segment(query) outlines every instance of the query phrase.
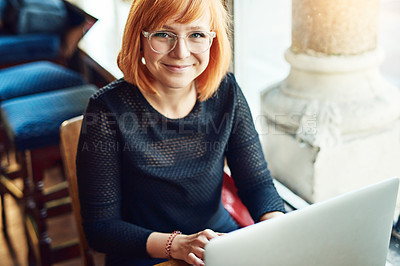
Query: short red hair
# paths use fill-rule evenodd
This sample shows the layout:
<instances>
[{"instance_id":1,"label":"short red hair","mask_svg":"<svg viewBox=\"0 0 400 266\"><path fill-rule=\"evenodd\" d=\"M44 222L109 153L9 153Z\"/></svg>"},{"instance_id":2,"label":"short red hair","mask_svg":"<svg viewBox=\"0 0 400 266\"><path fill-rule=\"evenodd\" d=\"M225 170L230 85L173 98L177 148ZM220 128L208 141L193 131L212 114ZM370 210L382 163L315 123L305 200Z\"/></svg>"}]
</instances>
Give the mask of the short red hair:
<instances>
[{"instance_id":1,"label":"short red hair","mask_svg":"<svg viewBox=\"0 0 400 266\"><path fill-rule=\"evenodd\" d=\"M229 68L231 53L231 48L228 37L228 25L229 21L227 12L220 0L134 0L130 9L123 36L122 43L122 47L117 59L118 65L124 75L125 80L138 86L140 90L156 94L158 93L151 83L154 79L148 70L141 62L141 32L145 29L156 29L161 27L171 18L175 17L179 14L184 14L175 22L182 23L189 23L202 17L205 12L209 11L211 15L211 19L210 23L212 31L216 32L216 36L210 49L210 60L208 65L204 72L196 79L197 85L198 99L204 101L213 95Z\"/></svg>"}]
</instances>

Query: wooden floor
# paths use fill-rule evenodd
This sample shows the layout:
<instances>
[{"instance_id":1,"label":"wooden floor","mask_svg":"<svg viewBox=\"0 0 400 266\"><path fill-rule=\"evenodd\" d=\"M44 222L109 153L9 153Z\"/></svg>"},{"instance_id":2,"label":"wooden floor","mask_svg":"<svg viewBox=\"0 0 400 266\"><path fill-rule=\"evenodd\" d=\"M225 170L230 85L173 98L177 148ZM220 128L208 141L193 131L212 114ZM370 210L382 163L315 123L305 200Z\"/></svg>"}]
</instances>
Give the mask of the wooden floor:
<instances>
[{"instance_id":1,"label":"wooden floor","mask_svg":"<svg viewBox=\"0 0 400 266\"><path fill-rule=\"evenodd\" d=\"M20 210L14 199L10 195L5 195L6 214L7 226L7 236L4 232L2 227L0 231L0 266L23 266L28 265L27 260L27 246L23 229L22 218ZM61 243L67 240L71 240L78 237L76 227L73 218L72 213L49 219L48 224L49 230L49 234L53 244ZM45 178L45 187L51 183L58 181L62 176L59 168L54 168L47 171ZM76 266L83 265L79 257L75 259L56 264L54 265L71 266ZM103 260L101 256L96 256L96 265L104 265Z\"/></svg>"}]
</instances>

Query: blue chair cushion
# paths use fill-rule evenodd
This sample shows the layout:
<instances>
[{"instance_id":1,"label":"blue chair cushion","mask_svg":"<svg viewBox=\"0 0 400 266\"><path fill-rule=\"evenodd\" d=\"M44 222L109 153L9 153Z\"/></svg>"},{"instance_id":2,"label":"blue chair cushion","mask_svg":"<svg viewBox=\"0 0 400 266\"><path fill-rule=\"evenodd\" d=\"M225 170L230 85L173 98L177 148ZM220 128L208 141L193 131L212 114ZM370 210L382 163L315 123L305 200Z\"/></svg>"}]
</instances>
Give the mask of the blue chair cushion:
<instances>
[{"instance_id":1,"label":"blue chair cushion","mask_svg":"<svg viewBox=\"0 0 400 266\"><path fill-rule=\"evenodd\" d=\"M0 70L0 101L2 101L17 97L48 91L66 88L85 84L86 83L82 75L74 71L53 63L45 61L41 61L15 66Z\"/></svg>"},{"instance_id":2,"label":"blue chair cushion","mask_svg":"<svg viewBox=\"0 0 400 266\"><path fill-rule=\"evenodd\" d=\"M56 60L59 56L60 44L61 40L59 35L55 34L24 34L20 35L6 34L4 35L0 35L0 64L10 64L41 60Z\"/></svg>"},{"instance_id":3,"label":"blue chair cushion","mask_svg":"<svg viewBox=\"0 0 400 266\"><path fill-rule=\"evenodd\" d=\"M31 95L12 99L5 101L1 104L2 113L5 129L19 151L30 150L38 148L46 147L58 144L59 140L59 128L63 121L83 114L89 101L90 96L97 91L97 87L93 85L84 85L60 90Z\"/></svg>"}]
</instances>

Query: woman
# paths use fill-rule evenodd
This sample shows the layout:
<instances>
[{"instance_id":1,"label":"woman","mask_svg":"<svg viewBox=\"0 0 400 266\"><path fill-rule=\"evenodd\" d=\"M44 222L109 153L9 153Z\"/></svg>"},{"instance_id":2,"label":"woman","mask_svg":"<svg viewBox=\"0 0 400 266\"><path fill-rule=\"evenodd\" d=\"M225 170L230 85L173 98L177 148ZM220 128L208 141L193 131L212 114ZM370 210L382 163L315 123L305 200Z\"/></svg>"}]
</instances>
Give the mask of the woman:
<instances>
[{"instance_id":1,"label":"woman","mask_svg":"<svg viewBox=\"0 0 400 266\"><path fill-rule=\"evenodd\" d=\"M247 103L232 74L227 74L231 52L227 34L227 13L219 0L134 0L130 11L123 38L122 48L118 58L118 64L125 77L103 88L91 98L84 118L78 150L77 169L84 230L90 247L107 254L107 265L152 265L160 261L152 258L166 259L171 258L179 259L194 265L204 265L204 248L209 240L223 233L233 231L239 227L223 207L221 201L221 190L225 157L240 195L255 221L261 221L284 213L284 206L273 185Z\"/></svg>"}]
</instances>

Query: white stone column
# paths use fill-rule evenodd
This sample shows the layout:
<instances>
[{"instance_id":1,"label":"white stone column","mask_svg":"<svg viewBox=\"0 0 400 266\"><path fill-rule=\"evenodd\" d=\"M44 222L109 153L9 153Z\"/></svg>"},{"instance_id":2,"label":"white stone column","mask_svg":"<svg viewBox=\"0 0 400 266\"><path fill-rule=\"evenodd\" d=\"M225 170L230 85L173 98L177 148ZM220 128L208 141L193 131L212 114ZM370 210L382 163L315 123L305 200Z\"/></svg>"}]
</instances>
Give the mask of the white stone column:
<instances>
[{"instance_id":1,"label":"white stone column","mask_svg":"<svg viewBox=\"0 0 400 266\"><path fill-rule=\"evenodd\" d=\"M374 183L392 176L400 176L400 96L399 89L387 83L383 78L378 68L383 56L377 48L378 23L380 0L292 0L292 44L284 56L291 66L291 71L285 80L266 89L261 96L261 110L266 122L261 133L264 145L264 149L272 174L280 181L311 203L323 200L368 184Z\"/></svg>"}]
</instances>

